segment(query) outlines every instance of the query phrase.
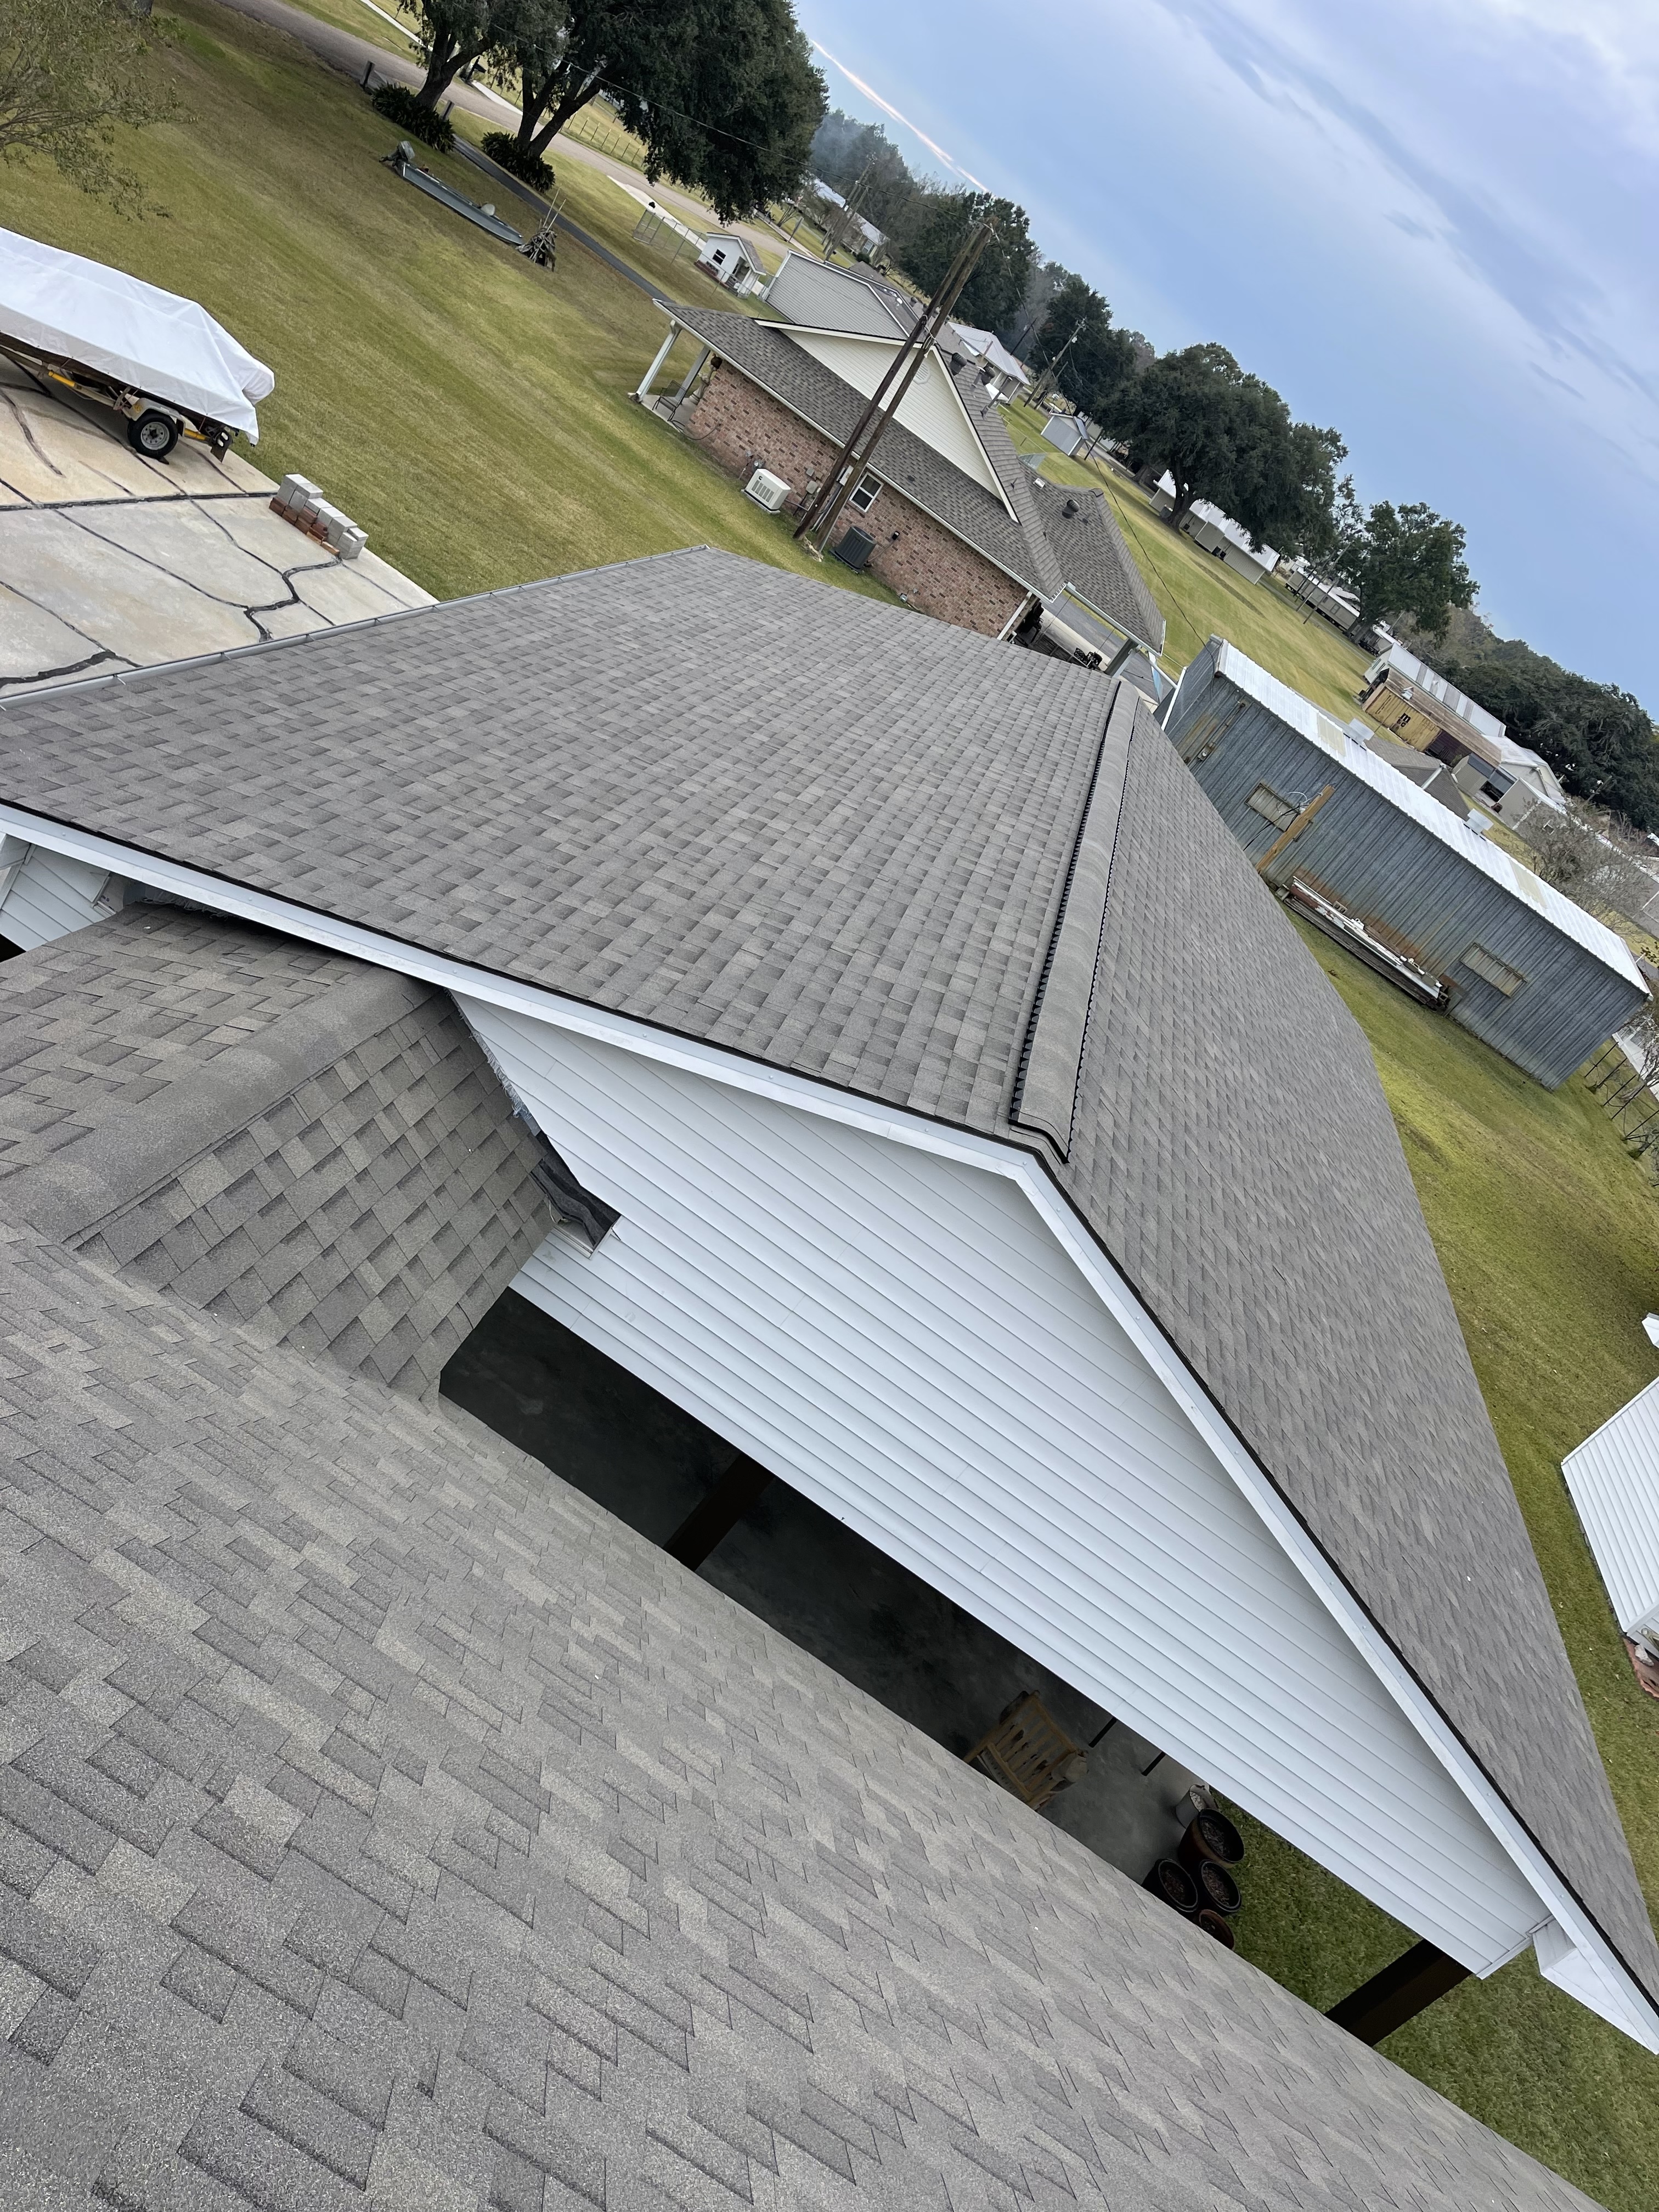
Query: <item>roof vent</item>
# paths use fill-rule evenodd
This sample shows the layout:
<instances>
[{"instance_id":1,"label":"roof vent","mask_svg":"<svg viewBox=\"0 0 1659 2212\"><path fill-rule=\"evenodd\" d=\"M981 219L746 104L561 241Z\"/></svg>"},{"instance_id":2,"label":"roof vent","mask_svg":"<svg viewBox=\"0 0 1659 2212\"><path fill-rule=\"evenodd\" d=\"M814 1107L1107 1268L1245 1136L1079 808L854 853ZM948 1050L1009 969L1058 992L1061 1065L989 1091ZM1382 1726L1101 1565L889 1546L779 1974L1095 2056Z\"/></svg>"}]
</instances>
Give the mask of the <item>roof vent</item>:
<instances>
[{"instance_id":1,"label":"roof vent","mask_svg":"<svg viewBox=\"0 0 1659 2212\"><path fill-rule=\"evenodd\" d=\"M1079 503L1073 498L1068 497L1064 503L1061 514L1067 519L1074 518L1079 512Z\"/></svg>"}]
</instances>

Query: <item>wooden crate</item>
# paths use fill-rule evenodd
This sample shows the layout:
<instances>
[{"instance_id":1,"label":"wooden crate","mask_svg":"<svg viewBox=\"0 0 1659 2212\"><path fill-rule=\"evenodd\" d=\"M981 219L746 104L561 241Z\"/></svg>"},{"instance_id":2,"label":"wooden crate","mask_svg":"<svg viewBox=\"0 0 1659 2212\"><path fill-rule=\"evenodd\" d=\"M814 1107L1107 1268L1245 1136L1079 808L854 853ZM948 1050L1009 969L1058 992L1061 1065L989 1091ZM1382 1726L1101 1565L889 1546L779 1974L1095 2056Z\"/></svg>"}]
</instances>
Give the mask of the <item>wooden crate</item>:
<instances>
[{"instance_id":1,"label":"wooden crate","mask_svg":"<svg viewBox=\"0 0 1659 2212\"><path fill-rule=\"evenodd\" d=\"M965 1758L1036 1810L1046 1806L1060 1790L1079 1778L1086 1765L1086 1752L1060 1729L1034 1692L1026 1692L1014 1700Z\"/></svg>"}]
</instances>

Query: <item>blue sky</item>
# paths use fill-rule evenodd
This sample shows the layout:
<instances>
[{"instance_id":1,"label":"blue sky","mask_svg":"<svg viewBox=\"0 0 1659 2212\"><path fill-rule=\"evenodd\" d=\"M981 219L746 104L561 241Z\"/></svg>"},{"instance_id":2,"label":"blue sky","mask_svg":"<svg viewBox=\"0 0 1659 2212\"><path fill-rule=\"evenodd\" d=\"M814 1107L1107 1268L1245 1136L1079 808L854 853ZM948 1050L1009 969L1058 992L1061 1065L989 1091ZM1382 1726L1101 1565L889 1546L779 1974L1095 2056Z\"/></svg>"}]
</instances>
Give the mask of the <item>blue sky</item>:
<instances>
[{"instance_id":1,"label":"blue sky","mask_svg":"<svg viewBox=\"0 0 1659 2212\"><path fill-rule=\"evenodd\" d=\"M1340 429L1362 497L1425 500L1464 524L1486 619L1584 673L1632 689L1659 715L1659 9L1649 0L1051 0L1042 18L981 0L895 8L886 0L796 0L807 34L931 139L963 172L1024 204L1044 252L1083 273L1160 349L1216 338L1282 392L1296 416ZM883 121L912 165L946 173L938 159L820 55L834 105Z\"/></svg>"}]
</instances>

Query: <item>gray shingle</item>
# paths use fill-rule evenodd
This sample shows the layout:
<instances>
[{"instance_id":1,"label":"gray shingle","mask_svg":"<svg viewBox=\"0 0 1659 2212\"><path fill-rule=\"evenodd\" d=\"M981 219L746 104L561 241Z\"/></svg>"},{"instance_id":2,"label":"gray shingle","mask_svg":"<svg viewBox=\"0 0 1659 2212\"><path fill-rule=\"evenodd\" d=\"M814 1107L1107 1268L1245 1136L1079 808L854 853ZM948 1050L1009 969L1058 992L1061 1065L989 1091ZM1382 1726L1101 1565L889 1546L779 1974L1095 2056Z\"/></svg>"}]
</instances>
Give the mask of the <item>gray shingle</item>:
<instances>
[{"instance_id":1,"label":"gray shingle","mask_svg":"<svg viewBox=\"0 0 1659 2212\"><path fill-rule=\"evenodd\" d=\"M1164 651L1165 623L1151 595L1103 490L1097 488L1074 488L1038 480L1030 483L1037 514L1065 582L1097 610L1157 654Z\"/></svg>"},{"instance_id":2,"label":"gray shingle","mask_svg":"<svg viewBox=\"0 0 1659 2212\"><path fill-rule=\"evenodd\" d=\"M215 1653L181 1623L169 1647L118 1613L106 1617L101 1668L198 1731L207 1784L167 1783L168 1833L106 1899L96 1950L33 1921L9 1923L13 1953L49 1982L0 2052L0 2142L16 2188L109 2205L306 2208L385 2203L812 2203L830 2189L877 2207L1055 2202L1136 2212L1503 2205L1516 2212L1584 2212L1586 2199L1217 1946L1077 1844L465 1416L298 1356L9 1226L0 1230L0 1334L8 1352L0 1467L19 1468L66 1419L82 1438L73 1501L86 1541L115 1548L137 1522L199 1582L238 1578L283 1656L276 1702L249 1676L213 1683ZM311 1543L339 1564L339 1589L389 1634L374 1688L322 1687L289 1559ZM270 1788L277 1749L304 1763L319 1720L401 1757L362 1781L361 1810L319 1797L307 1812ZM520 1869L528 1917L500 1912L442 1869L486 1843ZM216 1807L266 1840L262 1869L202 1845L191 1825ZM586 1717L575 1736L540 1717L545 1686L568 1677ZM57 1690L33 1682L68 1739L108 1743ZM97 1386L109 1374L141 1393L133 1419L100 1415ZM23 1526L69 1502L11 1486L0 1499ZM312 2019L275 1984L281 1960L306 1970ZM503 1796L520 1810L522 1844L489 1836ZM50 1554L65 1619L75 1608L70 1553Z\"/></svg>"},{"instance_id":3,"label":"gray shingle","mask_svg":"<svg viewBox=\"0 0 1659 2212\"><path fill-rule=\"evenodd\" d=\"M195 665L67 688L0 710L6 799L448 956L1010 1140L1012 1086L1113 693L1096 675L721 554L695 550ZM1068 1160L1039 1154L1237 1431L1638 1978L1659 1997L1659 1955L1593 1740L1364 1038L1144 709L1132 741Z\"/></svg>"},{"instance_id":4,"label":"gray shingle","mask_svg":"<svg viewBox=\"0 0 1659 2212\"><path fill-rule=\"evenodd\" d=\"M532 1179L539 1153L449 999L386 972L216 917L139 904L0 968L0 1184L12 1214L67 1241L92 1258L250 1324L274 1342L294 1337L401 1387L424 1389L545 1234L549 1215ZM432 1261L417 1316L393 1327L412 1304L403 1252L390 1267L377 1262L393 1236ZM244 1624L228 1620L214 1631L224 1655L258 1668Z\"/></svg>"}]
</instances>

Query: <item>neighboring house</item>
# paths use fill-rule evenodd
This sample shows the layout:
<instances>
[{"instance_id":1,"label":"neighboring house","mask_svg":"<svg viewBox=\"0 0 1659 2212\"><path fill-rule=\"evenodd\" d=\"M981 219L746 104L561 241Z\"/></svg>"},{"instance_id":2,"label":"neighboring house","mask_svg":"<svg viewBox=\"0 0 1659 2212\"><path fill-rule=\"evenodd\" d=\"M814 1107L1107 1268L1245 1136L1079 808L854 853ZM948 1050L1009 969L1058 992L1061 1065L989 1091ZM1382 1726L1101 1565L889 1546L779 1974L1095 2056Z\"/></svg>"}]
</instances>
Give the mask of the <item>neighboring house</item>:
<instances>
[{"instance_id":1,"label":"neighboring house","mask_svg":"<svg viewBox=\"0 0 1659 2212\"><path fill-rule=\"evenodd\" d=\"M1352 635L1360 624L1359 601L1345 586L1330 585L1310 572L1303 562L1285 561L1279 563L1277 574L1298 601L1315 609L1346 635Z\"/></svg>"},{"instance_id":2,"label":"neighboring house","mask_svg":"<svg viewBox=\"0 0 1659 2212\"><path fill-rule=\"evenodd\" d=\"M993 332L953 323L949 326L954 339L955 349L991 374L988 387L994 398L1005 398L1016 394L1030 381L1030 372L1000 343Z\"/></svg>"},{"instance_id":3,"label":"neighboring house","mask_svg":"<svg viewBox=\"0 0 1659 2212\"><path fill-rule=\"evenodd\" d=\"M761 290L766 274L753 248L736 234L712 233L708 236L697 258L697 264L726 287L740 294Z\"/></svg>"},{"instance_id":4,"label":"neighboring house","mask_svg":"<svg viewBox=\"0 0 1659 2212\"><path fill-rule=\"evenodd\" d=\"M1659 1380L1655 1380L1565 1458L1562 1471L1621 1632L1650 1657L1659 1656Z\"/></svg>"},{"instance_id":5,"label":"neighboring house","mask_svg":"<svg viewBox=\"0 0 1659 2212\"><path fill-rule=\"evenodd\" d=\"M1624 940L1478 834L1351 733L1218 637L1187 667L1164 716L1167 732L1220 815L1273 886L1389 978L1433 1002L1548 1088L1555 1088L1649 1001L1646 986Z\"/></svg>"},{"instance_id":6,"label":"neighboring house","mask_svg":"<svg viewBox=\"0 0 1659 2212\"><path fill-rule=\"evenodd\" d=\"M1209 502L1202 500L1195 501L1180 526L1201 550L1218 558L1250 583L1261 583L1277 568L1280 556L1269 545L1255 545L1244 527ZM1166 472L1150 494L1154 510L1166 516L1173 511L1176 501L1174 483Z\"/></svg>"},{"instance_id":7,"label":"neighboring house","mask_svg":"<svg viewBox=\"0 0 1659 2212\"><path fill-rule=\"evenodd\" d=\"M1551 1980L1659 2049L1659 1954L1571 1669L1365 1042L1132 687L733 556L696 549L0 706L0 827L33 852L102 872L121 919L134 898L167 898L284 936L412 987L412 1012L447 995L533 1133L539 1159L494 1124L561 1218L514 1279L520 1293L1198 1774L1414 1931L1442 1987L1532 1947ZM170 2160L277 2201L270 2175L324 2142L390 2201L448 2197L423 2166L487 2141L507 2160L494 2194L538 2201L550 2172L592 2203L692 2124L632 2072L667 2042L664 2079L710 2141L763 2160L809 2088L821 2144L900 2084L945 2014L860 1978L837 1865L908 1986L938 1958L939 1926L973 1931L951 1951L981 2074L1012 2016L1025 2057L996 2084L1001 2110L1040 2101L1030 2071L1030 1989L1073 1990L1042 2036L1091 2067L1139 2059L1214 2096L1213 2019L1230 2019L1249 2060L1227 2108L1270 2103L1275 2145L1308 2094L1302 2014L677 1569L571 1506L554 1477L323 1357L264 1358L216 1304L183 1327L109 1236L93 1275L12 1229L0 1287L16 1283L3 1418L29 1475L9 1491L1 1543L28 1545L9 1665L9 1878L57 1903L125 1835L113 1908L49 1939L45 1908L10 1907L7 1946L52 1966L9 2062L62 2077L89 2160L113 2154L98 2097L167 2084L143 2198L175 2195ZM407 1131L469 1172L442 1105L390 1096L362 1161L334 1097L376 1063L325 1013L276 1068L243 1042L242 989L116 986L137 1029L63 1039L81 1073L13 1109L46 1240L100 1174L149 1206L122 1097L180 1147L199 1118L231 1133L218 1171L173 1170L180 1205L230 1228L225 1277L271 1304L260 1237L281 1243L287 1220L239 1182L289 1140L271 1097L291 1066L300 1132L321 1115L344 1187L402 1200ZM1322 2152L1357 2203L1406 2185L1417 2126L1371 2106ZM287 2004L269 2066L197 2107L214 2028L240 2039ZM19 976L0 1051L58 1039L58 998ZM348 1239L348 1267L425 1279L428 1238ZM185 1058L177 1118L151 1082L181 1050L180 1023L211 1020L198 1082ZM1458 2200L1528 2201L1514 2154L1494 2149ZM1167 2197L1192 2123L1130 2131ZM1444 2197L1466 2137L1434 2106L1423 2188ZM1212 2136L1180 2202L1207 2205L1217 2185ZM1342 2097L1369 2095L1374 2063L1341 2053ZM772 1901L832 1886L773 1929ZM877 1880L900 1807L905 1861ZM349 1328L355 1278L319 1321ZM383 1293L362 1285L364 1334L381 1327ZM996 1847L960 1841L991 1803ZM1094 2106L1068 2079L1066 2133ZM1300 2156L1273 2200L1305 2199Z\"/></svg>"},{"instance_id":8,"label":"neighboring house","mask_svg":"<svg viewBox=\"0 0 1659 2212\"><path fill-rule=\"evenodd\" d=\"M1396 741L1358 719L1346 725L1349 734L1367 746L1374 757L1383 761L1450 811L1460 820L1468 821L1472 810L1455 778L1444 763Z\"/></svg>"},{"instance_id":9,"label":"neighboring house","mask_svg":"<svg viewBox=\"0 0 1659 2212\"><path fill-rule=\"evenodd\" d=\"M1504 723L1399 644L1394 643L1378 656L1367 672L1362 704L1365 714L1395 738L1447 763L1467 797L1518 829L1540 805L1556 813L1565 810L1565 795L1553 770L1536 752L1509 739Z\"/></svg>"},{"instance_id":10,"label":"neighboring house","mask_svg":"<svg viewBox=\"0 0 1659 2212\"><path fill-rule=\"evenodd\" d=\"M1009 636L1103 665L1127 642L1159 653L1164 625L1099 491L1072 496L1037 483L1019 462L994 398L974 365L951 366L936 348L924 362L838 524L840 544L852 531L872 572L921 611L994 636ZM744 480L762 466L790 485L790 506L798 508L822 482L902 342L895 336L776 324L675 307L667 339L639 390L641 399L682 327L703 346L665 414Z\"/></svg>"},{"instance_id":11,"label":"neighboring house","mask_svg":"<svg viewBox=\"0 0 1659 2212\"><path fill-rule=\"evenodd\" d=\"M792 250L769 280L763 297L786 320L816 329L829 329L884 337L906 334L914 327L919 314L918 304L898 289L861 272L849 270Z\"/></svg>"}]
</instances>

